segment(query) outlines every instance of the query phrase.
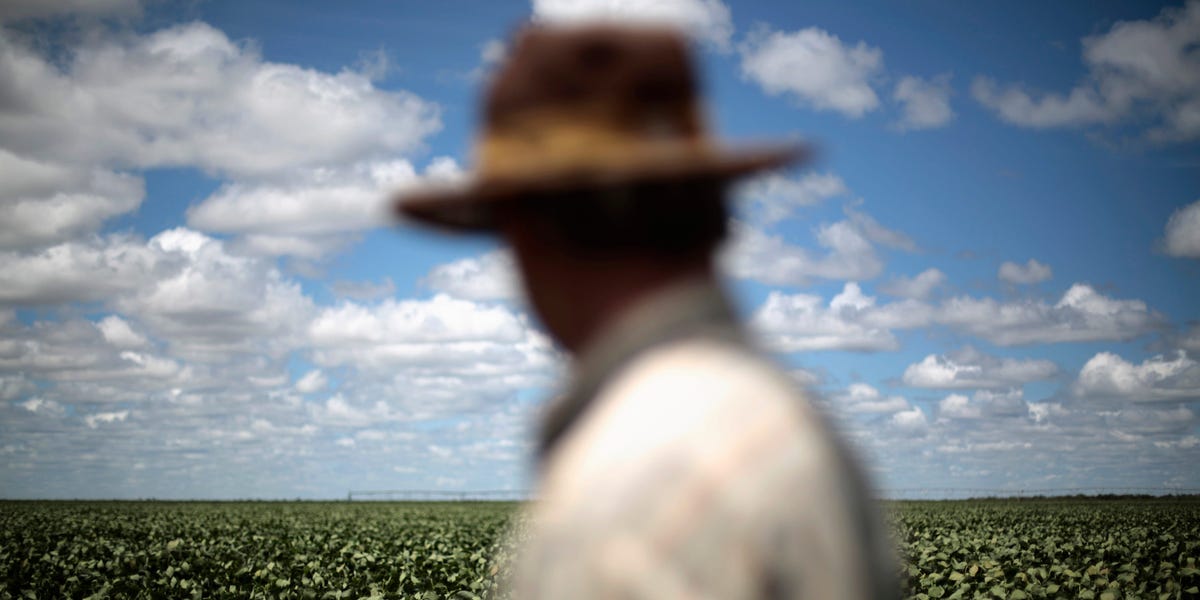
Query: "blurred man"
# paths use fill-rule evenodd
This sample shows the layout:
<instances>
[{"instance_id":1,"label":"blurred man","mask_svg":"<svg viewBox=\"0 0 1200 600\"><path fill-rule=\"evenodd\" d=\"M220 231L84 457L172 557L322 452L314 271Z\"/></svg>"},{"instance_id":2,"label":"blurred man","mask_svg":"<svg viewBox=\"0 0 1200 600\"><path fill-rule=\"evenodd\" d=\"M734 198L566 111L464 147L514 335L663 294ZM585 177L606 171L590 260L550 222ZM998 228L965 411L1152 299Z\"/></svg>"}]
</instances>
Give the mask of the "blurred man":
<instances>
[{"instance_id":1,"label":"blurred man","mask_svg":"<svg viewBox=\"0 0 1200 600\"><path fill-rule=\"evenodd\" d=\"M790 378L751 347L718 284L713 256L727 229L726 190L732 179L797 160L804 153L796 147L725 149L707 134L685 40L670 30L593 25L570 28L531 27L518 36L486 99L474 180L458 189L430 189L402 196L396 207L409 218L453 229L498 232L514 252L529 300L550 334L575 358L569 391L550 406L542 428L540 478L528 536L509 585L517 598L875 598L896 596L888 543L858 469Z\"/></svg>"}]
</instances>

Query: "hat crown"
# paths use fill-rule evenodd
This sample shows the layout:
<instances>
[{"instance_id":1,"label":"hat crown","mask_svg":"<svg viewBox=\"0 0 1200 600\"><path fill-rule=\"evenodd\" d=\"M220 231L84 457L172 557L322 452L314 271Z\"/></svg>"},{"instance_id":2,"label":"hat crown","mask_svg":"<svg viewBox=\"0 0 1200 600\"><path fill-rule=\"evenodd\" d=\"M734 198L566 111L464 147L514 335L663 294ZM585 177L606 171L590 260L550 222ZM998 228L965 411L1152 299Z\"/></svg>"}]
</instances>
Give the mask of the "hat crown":
<instances>
[{"instance_id":1,"label":"hat crown","mask_svg":"<svg viewBox=\"0 0 1200 600\"><path fill-rule=\"evenodd\" d=\"M473 148L475 163L472 179L465 187L440 189L436 186L400 194L395 208L409 217L456 229L485 230L495 228L494 209L504 203L540 198L566 202L587 201L582 191L674 182L721 182L795 161L803 155L803 148L792 144L739 149L723 148L706 130L698 96L698 84L686 38L677 30L605 23L565 27L531 26L518 33L506 63L498 70L484 99L481 131Z\"/></svg>"},{"instance_id":2,"label":"hat crown","mask_svg":"<svg viewBox=\"0 0 1200 600\"><path fill-rule=\"evenodd\" d=\"M514 44L509 59L493 80L484 108L485 135L517 128L529 130L531 121L544 122L564 118L653 137L695 137L702 134L702 125L696 111L697 84L686 42L682 35L670 29L644 28L600 24L565 28L531 27L522 32Z\"/></svg>"}]
</instances>

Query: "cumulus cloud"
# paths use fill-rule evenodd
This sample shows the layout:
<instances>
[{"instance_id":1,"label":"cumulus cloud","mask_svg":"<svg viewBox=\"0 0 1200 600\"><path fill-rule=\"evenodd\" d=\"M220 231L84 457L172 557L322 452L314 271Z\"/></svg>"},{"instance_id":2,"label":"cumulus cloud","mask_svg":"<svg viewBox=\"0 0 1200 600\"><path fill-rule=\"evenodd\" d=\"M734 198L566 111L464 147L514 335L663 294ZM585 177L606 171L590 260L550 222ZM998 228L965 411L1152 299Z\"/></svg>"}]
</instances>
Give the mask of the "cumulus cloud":
<instances>
[{"instance_id":1,"label":"cumulus cloud","mask_svg":"<svg viewBox=\"0 0 1200 600\"><path fill-rule=\"evenodd\" d=\"M351 71L325 73L263 60L248 46L230 41L225 34L203 23L190 23L142 35L115 35L94 38L71 54L71 60L61 67L10 37L0 38L0 70L11 74L10 112L0 122L0 131L8 150L27 157L49 158L87 164L110 163L133 167L196 166L216 172L243 176L277 174L294 168L349 161L412 150L440 126L437 107L407 92L376 90L367 74Z\"/></svg>"},{"instance_id":2,"label":"cumulus cloud","mask_svg":"<svg viewBox=\"0 0 1200 600\"><path fill-rule=\"evenodd\" d=\"M395 155L419 150L428 136L440 129L439 107L405 91L383 91L374 86L375 66L330 73L262 60L252 43L237 42L205 23L188 23L145 34L98 29L52 59L44 48L18 36L0 36L0 72L7 73L6 111L0 121L0 249L28 250L21 260L52 259L78 249L81 235L97 231L107 219L137 210L144 196L144 182L130 170L168 166L195 167L220 177L235 178L188 212L192 228L242 235L236 246L258 254L320 259L345 246L353 232L389 223L385 198L397 187L446 176L448 158L436 159L420 178L409 162Z\"/></svg>"},{"instance_id":3,"label":"cumulus cloud","mask_svg":"<svg viewBox=\"0 0 1200 600\"><path fill-rule=\"evenodd\" d=\"M902 117L894 123L894 127L900 131L931 129L944 126L952 120L955 114L950 105L951 86L949 74L942 74L929 81L915 76L905 76L898 81L893 91L893 99L902 104Z\"/></svg>"},{"instance_id":4,"label":"cumulus cloud","mask_svg":"<svg viewBox=\"0 0 1200 600\"><path fill-rule=\"evenodd\" d=\"M719 49L728 49L733 31L733 26L729 8L720 0L533 0L533 11L535 18L553 22L568 23L596 20L610 20L677 27L690 33L696 38L707 42Z\"/></svg>"},{"instance_id":5,"label":"cumulus cloud","mask_svg":"<svg viewBox=\"0 0 1200 600\"><path fill-rule=\"evenodd\" d=\"M127 409L121 411L103 412L85 416L84 418L85 424L90 428L94 429L103 424L122 422L126 420L130 413Z\"/></svg>"},{"instance_id":6,"label":"cumulus cloud","mask_svg":"<svg viewBox=\"0 0 1200 600\"><path fill-rule=\"evenodd\" d=\"M39 397L34 397L18 404L22 408L32 413L45 416L62 416L66 411L59 403Z\"/></svg>"},{"instance_id":7,"label":"cumulus cloud","mask_svg":"<svg viewBox=\"0 0 1200 600\"><path fill-rule=\"evenodd\" d=\"M842 196L850 192L842 179L833 173L808 172L798 177L790 177L777 173L769 173L749 180L738 187L735 194L746 213L745 218L750 221L763 226L770 225L790 217L799 208L817 205L827 199Z\"/></svg>"},{"instance_id":8,"label":"cumulus cloud","mask_svg":"<svg viewBox=\"0 0 1200 600\"><path fill-rule=\"evenodd\" d=\"M1022 85L999 86L989 78L977 78L972 85L972 94L982 104L993 110L1004 120L1020 126L1039 128L1064 127L1109 123L1141 117L1153 124L1145 134L1151 139L1162 141L1187 141L1200 135L1200 59L1193 50L1200 39L1200 2L1193 0L1181 7L1167 7L1154 19L1117 22L1108 32L1082 39L1083 57L1089 71L1083 81L1066 93L1039 94L1028 91Z\"/></svg>"},{"instance_id":9,"label":"cumulus cloud","mask_svg":"<svg viewBox=\"0 0 1200 600\"><path fill-rule=\"evenodd\" d=\"M960 394L952 394L939 401L938 408L938 413L940 417L952 419L975 419L982 417L982 411L980 407L976 405L972 405L968 397Z\"/></svg>"},{"instance_id":10,"label":"cumulus cloud","mask_svg":"<svg viewBox=\"0 0 1200 600\"><path fill-rule=\"evenodd\" d=\"M317 368L308 372L299 379L295 385L296 390L302 393L312 393L320 391L326 387L328 380L322 371Z\"/></svg>"},{"instance_id":11,"label":"cumulus cloud","mask_svg":"<svg viewBox=\"0 0 1200 600\"><path fill-rule=\"evenodd\" d=\"M884 414L892 414L907 410L910 406L907 400L899 396L884 396L879 390L868 384L862 383L854 383L849 386L843 394L835 395L832 399L840 413Z\"/></svg>"},{"instance_id":12,"label":"cumulus cloud","mask_svg":"<svg viewBox=\"0 0 1200 600\"><path fill-rule=\"evenodd\" d=\"M187 212L189 227L205 231L243 234L242 243L255 252L267 255L289 255L316 259L346 242L346 237L339 236L393 223L390 197L401 188L456 179L462 173L454 159L441 157L433 160L420 175L408 160L368 161L337 167L299 170L286 182L235 182L226 184Z\"/></svg>"},{"instance_id":13,"label":"cumulus cloud","mask_svg":"<svg viewBox=\"0 0 1200 600\"><path fill-rule=\"evenodd\" d=\"M148 342L145 336L133 330L128 321L116 315L110 315L95 324L101 332L105 340L114 347L126 349L134 349L146 346Z\"/></svg>"},{"instance_id":14,"label":"cumulus cloud","mask_svg":"<svg viewBox=\"0 0 1200 600\"><path fill-rule=\"evenodd\" d=\"M288 280L270 261L231 254L223 242L185 228L176 228L159 234L147 242L146 247L161 263L180 265L173 269L156 272L154 277L141 281L135 290L118 296L113 304L123 313L136 315L154 334L168 339L175 352L185 356L207 359L250 352L277 356L297 346L304 325L314 312L313 304L296 282Z\"/></svg>"},{"instance_id":15,"label":"cumulus cloud","mask_svg":"<svg viewBox=\"0 0 1200 600\"><path fill-rule=\"evenodd\" d=\"M945 282L946 278L945 274L936 268L929 268L912 278L898 277L892 279L880 286L880 291L895 296L920 300L928 298L934 290Z\"/></svg>"},{"instance_id":16,"label":"cumulus cloud","mask_svg":"<svg viewBox=\"0 0 1200 600\"><path fill-rule=\"evenodd\" d=\"M1196 201L1175 211L1169 219L1165 228L1164 248L1167 254L1179 257L1200 258L1200 201Z\"/></svg>"},{"instance_id":17,"label":"cumulus cloud","mask_svg":"<svg viewBox=\"0 0 1200 600\"><path fill-rule=\"evenodd\" d=\"M520 389L544 386L556 369L557 355L548 339L532 328L524 316L500 305L488 305L438 294L430 300L386 300L374 306L348 303L322 310L312 322L308 331L314 362L325 367L347 366L369 378L375 378L444 403L469 402L474 399L512 393Z\"/></svg>"},{"instance_id":18,"label":"cumulus cloud","mask_svg":"<svg viewBox=\"0 0 1200 600\"><path fill-rule=\"evenodd\" d=\"M999 388L1021 385L1028 382L1049 379L1058 373L1058 366L1050 360L1002 358L988 355L969 346L958 351L942 355L929 354L919 362L908 366L905 370L902 378L905 384L914 387L941 389Z\"/></svg>"},{"instance_id":19,"label":"cumulus cloud","mask_svg":"<svg viewBox=\"0 0 1200 600\"><path fill-rule=\"evenodd\" d=\"M165 257L158 254L135 238L128 236L112 235L105 237L88 237L81 240L65 242L33 251L0 251L0 303L20 305L43 305L74 301L95 301L109 299L119 294L133 291L160 269L173 266L164 264Z\"/></svg>"},{"instance_id":20,"label":"cumulus cloud","mask_svg":"<svg viewBox=\"0 0 1200 600\"><path fill-rule=\"evenodd\" d=\"M1161 355L1149 358L1138 364L1134 364L1113 353L1103 352L1097 354L1087 361L1081 370L1073 388L1075 395L1085 397L1117 398L1135 402L1187 401L1200 399L1200 364L1183 351L1178 351L1172 359Z\"/></svg>"},{"instance_id":21,"label":"cumulus cloud","mask_svg":"<svg viewBox=\"0 0 1200 600\"><path fill-rule=\"evenodd\" d=\"M912 299L880 304L876 298L865 294L857 283L849 282L826 304L819 295L772 292L753 317L752 324L771 348L784 352L835 349L865 351L884 351L899 348L894 331L940 325L1004 346L1046 343L1110 340L1129 340L1157 329L1163 325L1164 317L1148 308L1143 301L1114 299L1099 293L1085 284L1074 284L1054 306L1038 300L1001 301L985 297L957 296L936 304ZM1048 366L1040 362L1028 363L988 363L990 371L1012 374L1027 368L1032 371L1045 370ZM945 358L927 358L929 373L936 367L949 368ZM983 369L984 357L969 352L964 360Z\"/></svg>"},{"instance_id":22,"label":"cumulus cloud","mask_svg":"<svg viewBox=\"0 0 1200 600\"><path fill-rule=\"evenodd\" d=\"M511 254L508 250L496 250L477 257L471 257L436 266L422 280L422 284L430 289L456 297L471 300L511 300L520 297L520 286Z\"/></svg>"},{"instance_id":23,"label":"cumulus cloud","mask_svg":"<svg viewBox=\"0 0 1200 600\"><path fill-rule=\"evenodd\" d=\"M1112 434L1123 441L1137 441L1149 437L1161 437L1165 434L1185 434L1190 432L1197 419L1196 413L1186 406L1177 406L1173 408L1151 408L1145 407L1127 408L1101 413Z\"/></svg>"},{"instance_id":24,"label":"cumulus cloud","mask_svg":"<svg viewBox=\"0 0 1200 600\"><path fill-rule=\"evenodd\" d=\"M468 80L477 82L486 80L492 73L507 57L509 50L507 44L499 39L489 39L480 45L480 64L469 72L466 77Z\"/></svg>"},{"instance_id":25,"label":"cumulus cloud","mask_svg":"<svg viewBox=\"0 0 1200 600\"><path fill-rule=\"evenodd\" d=\"M63 241L98 229L105 220L134 210L141 204L144 194L144 185L140 178L99 168L74 168L61 164L27 159L0 148L0 249L29 247Z\"/></svg>"},{"instance_id":26,"label":"cumulus cloud","mask_svg":"<svg viewBox=\"0 0 1200 600\"><path fill-rule=\"evenodd\" d=\"M1034 128L1044 128L1071 126L1110 121L1115 118L1114 110L1108 107L1097 91L1086 88L1075 88L1067 97L1050 93L1037 100L1021 86L1011 86L1001 90L993 79L978 76L972 83L971 93L977 101L996 112L1003 120L1017 125Z\"/></svg>"},{"instance_id":27,"label":"cumulus cloud","mask_svg":"<svg viewBox=\"0 0 1200 600\"><path fill-rule=\"evenodd\" d=\"M222 32L204 23L189 23L146 34L116 34L91 37L67 55L69 59L61 66L10 36L0 37L0 72L7 73L10 109L0 121L0 138L8 151L30 160L53 160L79 164L110 164L130 167L189 166L240 177L284 175L297 168L340 164L419 149L423 139L440 128L439 107L404 91L380 91L366 74L350 70L330 73L262 60L251 45L235 43Z\"/></svg>"},{"instance_id":28,"label":"cumulus cloud","mask_svg":"<svg viewBox=\"0 0 1200 600\"><path fill-rule=\"evenodd\" d=\"M316 169L303 172L283 183L232 183L224 185L199 204L188 209L188 225L200 230L229 233L311 234L360 230L384 224L388 216L387 192L403 184L415 181L418 173L406 159L369 164L357 164L337 169Z\"/></svg>"},{"instance_id":29,"label":"cumulus cloud","mask_svg":"<svg viewBox=\"0 0 1200 600\"><path fill-rule=\"evenodd\" d=\"M858 118L879 107L880 101L871 83L883 69L883 52L860 41L853 46L843 43L839 37L816 27L812 27L793 32L773 31L765 26L750 34L739 47L743 76L757 83L770 95L787 95L799 105L820 110L832 110L851 118Z\"/></svg>"},{"instance_id":30,"label":"cumulus cloud","mask_svg":"<svg viewBox=\"0 0 1200 600\"><path fill-rule=\"evenodd\" d=\"M772 292L751 319L751 326L772 349L782 352L822 350L879 351L898 349L899 345L891 327L913 327L928 323L931 313L924 307L913 305L897 310L899 303L884 308L876 307L874 298L863 294L858 284L850 282L844 285L843 290L826 304L820 296L806 294L787 294Z\"/></svg>"},{"instance_id":31,"label":"cumulus cloud","mask_svg":"<svg viewBox=\"0 0 1200 600\"><path fill-rule=\"evenodd\" d=\"M722 267L734 277L750 279L771 285L803 285L813 278L849 280L862 280L874 278L882 272L884 264L875 244L912 251L916 246L903 234L883 227L866 214L856 210L847 210L847 219L819 226L815 231L816 243L826 251L821 255L787 242L781 235L774 235L748 224L734 220L731 224L731 241L725 246L721 259Z\"/></svg>"},{"instance_id":32,"label":"cumulus cloud","mask_svg":"<svg viewBox=\"0 0 1200 600\"><path fill-rule=\"evenodd\" d=\"M898 412L892 415L889 420L890 425L900 430L911 433L921 433L926 431L928 427L928 421L924 412L918 407L914 406L910 409Z\"/></svg>"},{"instance_id":33,"label":"cumulus cloud","mask_svg":"<svg viewBox=\"0 0 1200 600\"><path fill-rule=\"evenodd\" d=\"M1022 391L1017 387L1005 391L980 390L971 398L961 394L951 394L939 401L937 414L939 421L946 419L974 419L1004 417L1028 417L1031 409L1024 399Z\"/></svg>"},{"instance_id":34,"label":"cumulus cloud","mask_svg":"<svg viewBox=\"0 0 1200 600\"><path fill-rule=\"evenodd\" d=\"M1101 294L1089 285L1078 283L1071 286L1054 305L1032 300L1001 302L991 298L956 297L948 300L939 308L938 321L951 327L1003 346L1028 344L1109 340L1129 340L1158 328L1165 322L1163 316L1149 309L1143 301L1115 299Z\"/></svg>"},{"instance_id":35,"label":"cumulus cloud","mask_svg":"<svg viewBox=\"0 0 1200 600\"><path fill-rule=\"evenodd\" d=\"M0 253L0 302L19 305L44 305L67 302L101 302L122 315L135 315L145 333L134 332L126 319L101 321L100 330L127 348L137 347L146 332L169 340L176 351L192 356L228 357L247 351L277 354L295 346L297 333L312 312L312 302L269 261L231 253L223 242L185 228L175 228L144 241L128 236L111 236L61 244L34 253Z\"/></svg>"},{"instance_id":36,"label":"cumulus cloud","mask_svg":"<svg viewBox=\"0 0 1200 600\"><path fill-rule=\"evenodd\" d=\"M178 362L149 350L129 350L125 344L128 340L117 338L115 342L109 337L114 328L111 321L98 324L80 320L69 320L61 322L40 321L28 326L11 325L0 329L0 372L17 373L17 384L30 378L63 382L119 382L132 390L159 388L188 376ZM103 402L105 397L99 395L80 399L86 402Z\"/></svg>"},{"instance_id":37,"label":"cumulus cloud","mask_svg":"<svg viewBox=\"0 0 1200 600\"><path fill-rule=\"evenodd\" d=\"M1049 280L1052 276L1052 268L1034 259L1029 259L1026 264L1022 265L1008 261L1001 264L998 271L998 277L1003 281L1013 284L1020 284L1027 285Z\"/></svg>"}]
</instances>

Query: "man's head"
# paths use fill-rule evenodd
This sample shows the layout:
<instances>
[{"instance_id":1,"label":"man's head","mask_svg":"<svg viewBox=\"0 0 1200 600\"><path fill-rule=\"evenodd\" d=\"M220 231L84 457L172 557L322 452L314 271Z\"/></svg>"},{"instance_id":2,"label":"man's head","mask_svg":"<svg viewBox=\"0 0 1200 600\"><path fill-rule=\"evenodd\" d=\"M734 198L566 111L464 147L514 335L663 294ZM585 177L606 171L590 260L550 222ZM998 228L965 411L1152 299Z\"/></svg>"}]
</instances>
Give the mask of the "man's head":
<instances>
[{"instance_id":1,"label":"man's head","mask_svg":"<svg viewBox=\"0 0 1200 600\"><path fill-rule=\"evenodd\" d=\"M713 253L725 235L728 218L724 198L724 182L699 180L669 184L642 184L582 191L574 198L545 197L497 205L495 216L498 231L509 244L520 268L527 296L551 333L568 349L577 350L584 345L594 330L639 297L684 278L711 278Z\"/></svg>"},{"instance_id":2,"label":"man's head","mask_svg":"<svg viewBox=\"0 0 1200 600\"><path fill-rule=\"evenodd\" d=\"M499 232L514 248L531 299L552 333L569 348L579 345L599 320L640 294L675 278L710 273L712 252L724 236L727 218L723 197L729 180L798 160L805 152L794 145L733 149L723 147L707 133L687 42L680 33L666 29L598 24L567 27L530 26L517 35L507 61L494 77L483 110L483 130L476 145L476 171L473 180L461 187L411 191L400 196L396 209L405 216L450 229Z\"/></svg>"}]
</instances>

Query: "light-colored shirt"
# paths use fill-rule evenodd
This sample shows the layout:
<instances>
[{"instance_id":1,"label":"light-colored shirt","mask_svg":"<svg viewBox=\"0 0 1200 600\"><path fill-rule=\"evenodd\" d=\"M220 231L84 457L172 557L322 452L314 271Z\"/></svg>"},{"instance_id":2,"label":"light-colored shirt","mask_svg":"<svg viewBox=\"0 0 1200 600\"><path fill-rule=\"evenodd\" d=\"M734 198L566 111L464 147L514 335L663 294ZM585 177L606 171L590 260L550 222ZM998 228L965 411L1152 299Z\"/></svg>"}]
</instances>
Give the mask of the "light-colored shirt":
<instances>
[{"instance_id":1,"label":"light-colored shirt","mask_svg":"<svg viewBox=\"0 0 1200 600\"><path fill-rule=\"evenodd\" d=\"M553 404L546 422L541 477L523 545L511 582L513 597L534 599L597 598L739 598L898 598L889 542L858 470L821 417L783 372L749 348L720 293L713 286L694 283L664 291L626 314L580 355L571 392Z\"/></svg>"}]
</instances>

